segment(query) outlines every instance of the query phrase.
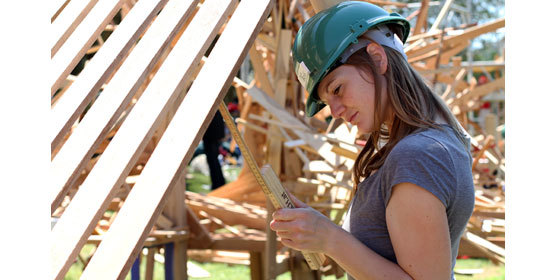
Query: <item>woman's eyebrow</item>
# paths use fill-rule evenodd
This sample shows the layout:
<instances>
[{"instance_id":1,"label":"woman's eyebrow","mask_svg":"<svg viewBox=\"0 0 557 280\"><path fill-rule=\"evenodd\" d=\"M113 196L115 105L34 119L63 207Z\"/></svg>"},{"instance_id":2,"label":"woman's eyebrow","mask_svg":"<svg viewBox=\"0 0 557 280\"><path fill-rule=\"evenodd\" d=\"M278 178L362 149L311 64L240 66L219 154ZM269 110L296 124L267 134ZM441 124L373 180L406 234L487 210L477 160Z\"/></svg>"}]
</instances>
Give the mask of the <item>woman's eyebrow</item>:
<instances>
[{"instance_id":1,"label":"woman's eyebrow","mask_svg":"<svg viewBox=\"0 0 557 280\"><path fill-rule=\"evenodd\" d=\"M324 89L326 93L329 93L329 88L330 84L334 81L335 77L333 77L326 83L328 84L326 84Z\"/></svg>"}]
</instances>

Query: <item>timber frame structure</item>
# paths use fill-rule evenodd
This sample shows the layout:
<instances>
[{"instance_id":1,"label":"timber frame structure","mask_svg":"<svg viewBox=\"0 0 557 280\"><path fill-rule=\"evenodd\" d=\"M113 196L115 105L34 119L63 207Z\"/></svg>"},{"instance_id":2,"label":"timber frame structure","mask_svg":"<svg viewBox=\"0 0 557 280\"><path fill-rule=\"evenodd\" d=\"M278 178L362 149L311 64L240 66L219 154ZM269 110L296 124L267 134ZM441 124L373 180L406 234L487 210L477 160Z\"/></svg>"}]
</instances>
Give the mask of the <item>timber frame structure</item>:
<instances>
[{"instance_id":1,"label":"timber frame structure","mask_svg":"<svg viewBox=\"0 0 557 280\"><path fill-rule=\"evenodd\" d=\"M206 195L185 191L187 167L195 149L218 107L230 91L238 98L240 114L236 121L259 166L270 164L284 186L299 198L340 224L348 207L352 189L351 170L363 139L356 128L337 120L326 122L329 112L324 110L309 120L302 113L306 94L295 78L290 53L294 36L303 23L317 12L342 0L54 0L51 11L51 61L49 81L51 88L51 125L48 130L51 147L49 198L52 218L51 243L51 279L62 279L76 260L84 264L82 279L124 279L131 269L132 279L139 279L139 261L147 261L145 279L153 279L153 262L164 247L166 279L187 279L187 257L199 260L250 264L252 279L272 279L289 270L293 279L320 279L321 275L343 276L344 272L336 263L330 261L316 271L310 270L299 252L282 247L268 226L273 208L247 167L243 166L238 179ZM427 79L472 136L475 182L477 187L475 211L461 245L461 254L491 258L495 263L504 262L504 143L499 134L503 117L489 112L481 122L469 118L480 110L486 99L504 90L504 53L494 61L463 61L459 54L467 50L473 38L504 27L504 18L479 25L470 22L466 9L446 0L431 27L427 27L428 7L441 4L423 0L412 4L365 0L388 9L408 8L414 10L408 17L414 27L405 47L410 64ZM457 14L468 19L463 27L444 27L445 17ZM81 252L85 244L94 244L95 250L87 255ZM477 81L473 73L485 73L487 81ZM224 252L241 252L232 257Z\"/></svg>"}]
</instances>

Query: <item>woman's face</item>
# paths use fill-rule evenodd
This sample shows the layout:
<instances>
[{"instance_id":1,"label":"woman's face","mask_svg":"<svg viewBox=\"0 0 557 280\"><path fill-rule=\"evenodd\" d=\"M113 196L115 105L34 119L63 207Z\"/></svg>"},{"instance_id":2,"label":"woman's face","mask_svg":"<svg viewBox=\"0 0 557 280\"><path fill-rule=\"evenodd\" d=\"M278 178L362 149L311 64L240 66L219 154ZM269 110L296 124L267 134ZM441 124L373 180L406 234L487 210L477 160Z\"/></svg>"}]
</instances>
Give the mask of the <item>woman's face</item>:
<instances>
[{"instance_id":1,"label":"woman's face","mask_svg":"<svg viewBox=\"0 0 557 280\"><path fill-rule=\"evenodd\" d=\"M365 71L361 71L354 66L345 64L340 66L325 76L318 86L318 94L321 100L328 105L334 118L341 118L350 123L357 126L359 131L363 133L369 133L373 131L375 107L375 82L372 74ZM385 87L382 87L382 97L386 97ZM380 74L383 86L385 83L385 78Z\"/></svg>"}]
</instances>

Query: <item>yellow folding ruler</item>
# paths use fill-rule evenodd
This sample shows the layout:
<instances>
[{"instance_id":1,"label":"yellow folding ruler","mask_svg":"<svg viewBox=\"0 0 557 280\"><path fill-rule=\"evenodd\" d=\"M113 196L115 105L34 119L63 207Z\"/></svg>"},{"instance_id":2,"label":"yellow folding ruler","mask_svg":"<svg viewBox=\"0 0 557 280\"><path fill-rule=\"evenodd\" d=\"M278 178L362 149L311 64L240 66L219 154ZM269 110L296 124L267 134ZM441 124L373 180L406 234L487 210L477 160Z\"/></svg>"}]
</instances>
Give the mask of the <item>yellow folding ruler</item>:
<instances>
[{"instance_id":1,"label":"yellow folding ruler","mask_svg":"<svg viewBox=\"0 0 557 280\"><path fill-rule=\"evenodd\" d=\"M247 147L234 122L224 102L220 102L219 109L224 120L241 151L245 161L268 199L272 202L273 206L277 209L286 208L295 208L294 204L275 173L269 165L264 165L260 171L250 151ZM312 270L318 270L325 260L325 256L320 253L312 253L301 251L308 264Z\"/></svg>"}]
</instances>

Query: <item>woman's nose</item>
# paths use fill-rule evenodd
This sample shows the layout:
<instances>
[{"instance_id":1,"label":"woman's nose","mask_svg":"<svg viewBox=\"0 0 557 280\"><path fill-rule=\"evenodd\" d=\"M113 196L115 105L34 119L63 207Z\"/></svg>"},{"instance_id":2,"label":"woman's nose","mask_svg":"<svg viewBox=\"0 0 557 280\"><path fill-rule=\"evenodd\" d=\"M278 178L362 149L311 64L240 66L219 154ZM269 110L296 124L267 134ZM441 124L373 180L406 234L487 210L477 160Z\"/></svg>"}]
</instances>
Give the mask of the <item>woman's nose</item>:
<instances>
[{"instance_id":1,"label":"woman's nose","mask_svg":"<svg viewBox=\"0 0 557 280\"><path fill-rule=\"evenodd\" d=\"M333 118L340 118L345 109L344 110L344 106L339 102L330 102L330 104L329 104Z\"/></svg>"}]
</instances>

